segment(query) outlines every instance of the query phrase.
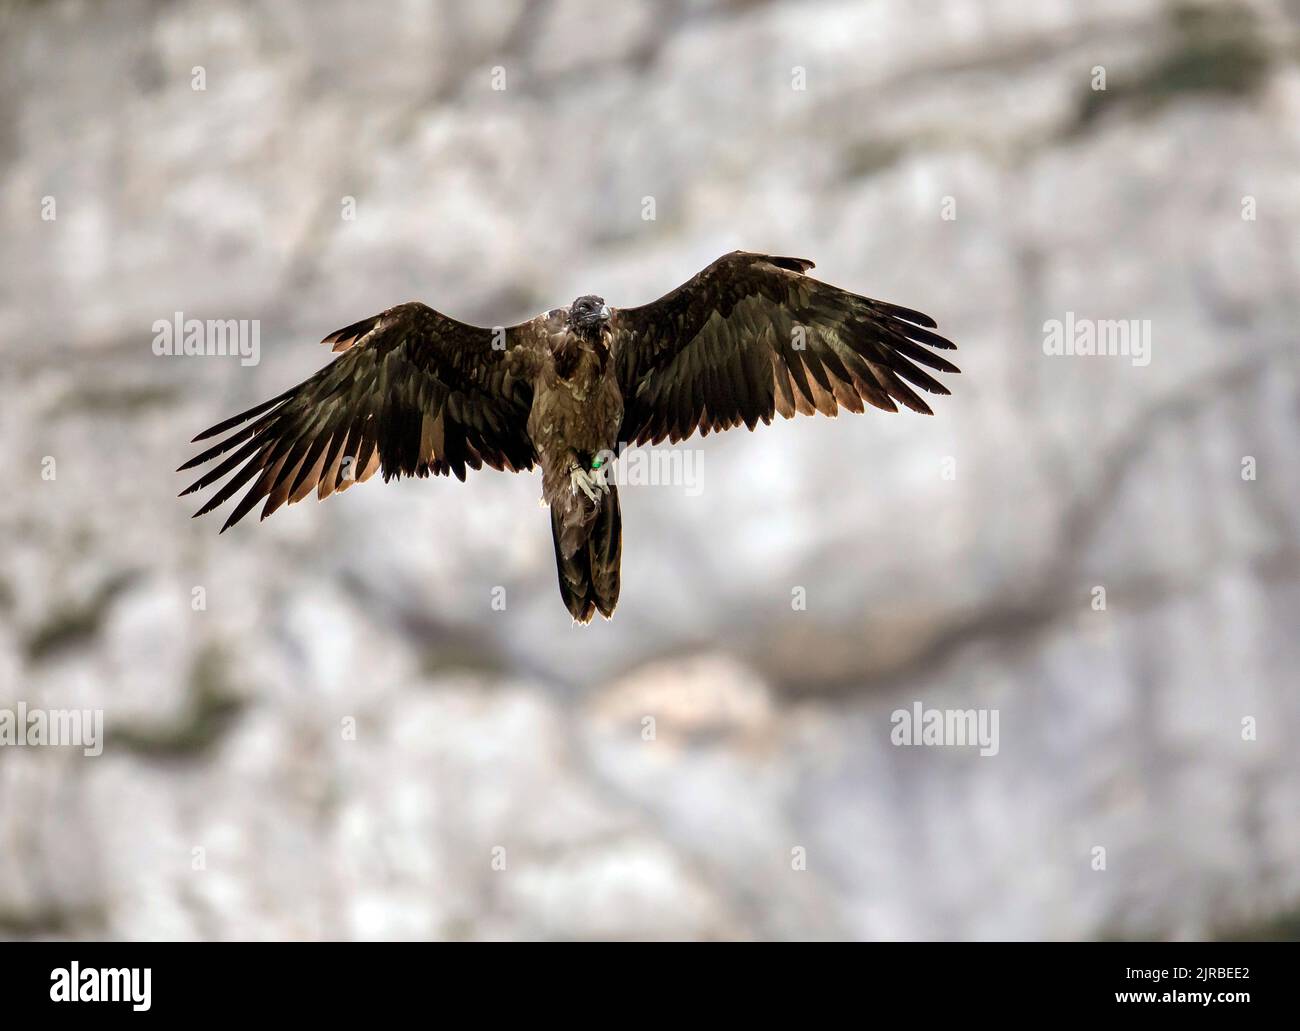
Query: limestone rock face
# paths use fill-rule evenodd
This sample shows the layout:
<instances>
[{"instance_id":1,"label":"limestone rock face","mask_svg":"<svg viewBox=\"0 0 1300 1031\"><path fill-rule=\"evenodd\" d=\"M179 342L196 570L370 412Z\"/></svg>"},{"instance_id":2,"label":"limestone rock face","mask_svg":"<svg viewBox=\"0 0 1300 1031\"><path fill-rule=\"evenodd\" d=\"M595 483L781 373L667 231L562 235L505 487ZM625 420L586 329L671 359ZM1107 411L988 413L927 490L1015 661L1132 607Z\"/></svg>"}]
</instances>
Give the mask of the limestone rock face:
<instances>
[{"instance_id":1,"label":"limestone rock face","mask_svg":"<svg viewBox=\"0 0 1300 1031\"><path fill-rule=\"evenodd\" d=\"M1064 938L1269 933L1300 908L1300 475L1297 471L1300 89L1294 5L1259 0L1205 12L1144 0L1001 4L879 2L495 3L370 6L300 0L229 7L58 1L0 13L0 459L0 706L103 711L104 751L0 744L0 936L100 938ZM193 433L304 378L330 358L314 341L359 318L413 297L478 325L509 324L590 291L624 307L653 299L731 248L811 257L828 282L933 313L961 350L936 414L805 419L691 442L690 477L624 488L624 590L615 622L575 629L560 604L537 475L371 484L218 534L175 494ZM154 338L176 318L257 320L257 358L155 355ZM901 721L915 707L997 714L997 749L897 743ZM1127 349L1108 356L1053 354L1052 329L1085 325Z\"/></svg>"}]
</instances>

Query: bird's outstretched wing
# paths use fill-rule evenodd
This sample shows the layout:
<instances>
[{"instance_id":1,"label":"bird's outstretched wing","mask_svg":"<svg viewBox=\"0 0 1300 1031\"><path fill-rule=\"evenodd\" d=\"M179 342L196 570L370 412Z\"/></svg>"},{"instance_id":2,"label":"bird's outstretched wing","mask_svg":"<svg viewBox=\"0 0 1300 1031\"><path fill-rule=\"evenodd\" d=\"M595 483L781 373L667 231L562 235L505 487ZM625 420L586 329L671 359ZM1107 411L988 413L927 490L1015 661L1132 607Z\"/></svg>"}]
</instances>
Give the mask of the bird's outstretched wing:
<instances>
[{"instance_id":1,"label":"bird's outstretched wing","mask_svg":"<svg viewBox=\"0 0 1300 1031\"><path fill-rule=\"evenodd\" d=\"M807 276L811 260L737 252L722 257L682 285L653 303L614 312L612 348L626 400L620 441L635 443L684 440L698 429L703 433L770 422L775 412L788 419L798 413L835 415L840 405L854 412L864 412L864 402L893 413L897 402L926 415L932 411L908 383L931 393L947 395L950 391L915 363L949 374L960 371L929 348L952 349L956 346L933 331L936 322L920 312L849 293Z\"/></svg>"},{"instance_id":2,"label":"bird's outstretched wing","mask_svg":"<svg viewBox=\"0 0 1300 1031\"><path fill-rule=\"evenodd\" d=\"M525 429L532 396L529 380L516 376L514 356L537 345L530 323L500 331L466 325L412 301L358 322L324 338L341 356L305 382L197 435L195 442L228 434L180 467L188 470L233 452L182 492L182 496L229 478L195 515L202 515L219 506L252 481L221 530L236 523L265 498L260 518L315 491L321 499L381 471L384 478L453 473L463 481L466 468L530 469L535 453Z\"/></svg>"}]
</instances>

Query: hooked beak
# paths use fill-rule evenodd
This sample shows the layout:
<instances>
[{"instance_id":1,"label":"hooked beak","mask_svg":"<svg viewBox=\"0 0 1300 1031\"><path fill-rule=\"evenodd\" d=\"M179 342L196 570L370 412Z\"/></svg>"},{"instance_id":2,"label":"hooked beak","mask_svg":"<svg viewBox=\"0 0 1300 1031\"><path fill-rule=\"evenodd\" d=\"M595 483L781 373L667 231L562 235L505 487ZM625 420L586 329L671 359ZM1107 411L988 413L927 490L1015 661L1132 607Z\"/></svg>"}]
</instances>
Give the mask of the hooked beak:
<instances>
[{"instance_id":1,"label":"hooked beak","mask_svg":"<svg viewBox=\"0 0 1300 1031\"><path fill-rule=\"evenodd\" d=\"M611 317L611 310L607 304L603 304L599 312L599 318L604 322L608 322Z\"/></svg>"}]
</instances>

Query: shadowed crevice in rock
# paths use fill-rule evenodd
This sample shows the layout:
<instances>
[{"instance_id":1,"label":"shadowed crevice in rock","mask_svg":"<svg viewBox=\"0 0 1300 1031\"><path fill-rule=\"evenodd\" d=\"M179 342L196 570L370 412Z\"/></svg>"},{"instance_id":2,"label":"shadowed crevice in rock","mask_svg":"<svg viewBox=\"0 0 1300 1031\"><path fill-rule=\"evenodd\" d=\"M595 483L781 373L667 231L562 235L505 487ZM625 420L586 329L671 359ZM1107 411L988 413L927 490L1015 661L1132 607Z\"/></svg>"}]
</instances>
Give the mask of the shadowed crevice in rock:
<instances>
[{"instance_id":1,"label":"shadowed crevice in rock","mask_svg":"<svg viewBox=\"0 0 1300 1031\"><path fill-rule=\"evenodd\" d=\"M190 670L188 688L181 713L169 722L149 723L142 720L131 725L110 727L104 748L154 760L194 762L206 758L229 733L240 715L249 704L244 694L232 686L229 677L229 656L223 647L210 645L203 648L194 660Z\"/></svg>"}]
</instances>

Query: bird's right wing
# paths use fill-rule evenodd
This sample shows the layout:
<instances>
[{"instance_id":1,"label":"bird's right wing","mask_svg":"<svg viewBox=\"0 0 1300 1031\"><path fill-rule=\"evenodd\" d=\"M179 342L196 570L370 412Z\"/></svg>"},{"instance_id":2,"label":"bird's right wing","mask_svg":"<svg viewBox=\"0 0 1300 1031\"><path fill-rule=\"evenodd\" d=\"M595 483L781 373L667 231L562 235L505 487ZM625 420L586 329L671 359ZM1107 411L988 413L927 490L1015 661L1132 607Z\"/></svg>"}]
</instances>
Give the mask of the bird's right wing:
<instances>
[{"instance_id":1,"label":"bird's right wing","mask_svg":"<svg viewBox=\"0 0 1300 1031\"><path fill-rule=\"evenodd\" d=\"M626 402L619 440L635 443L684 440L693 434L770 422L775 413L789 419L797 413L835 415L840 407L862 413L865 404L897 412L897 403L928 415L931 409L913 388L940 395L950 391L919 366L950 374L960 370L930 349L954 349L954 344L936 332L934 320L917 311L850 293L808 276L812 261L733 251L657 301L614 313L614 352Z\"/></svg>"},{"instance_id":2,"label":"bird's right wing","mask_svg":"<svg viewBox=\"0 0 1300 1031\"><path fill-rule=\"evenodd\" d=\"M182 492L187 495L233 474L195 515L203 515L225 502L251 480L251 485L223 525L223 532L265 498L262 517L315 491L321 499L381 471L384 478L453 473L463 481L466 467L526 470L534 463L534 449L525 429L533 391L514 358L539 346L532 322L501 331L465 325L415 301L357 322L324 338L343 355L308 380L272 399L216 425L193 438L196 442L234 431L181 466L183 471L232 453Z\"/></svg>"}]
</instances>

